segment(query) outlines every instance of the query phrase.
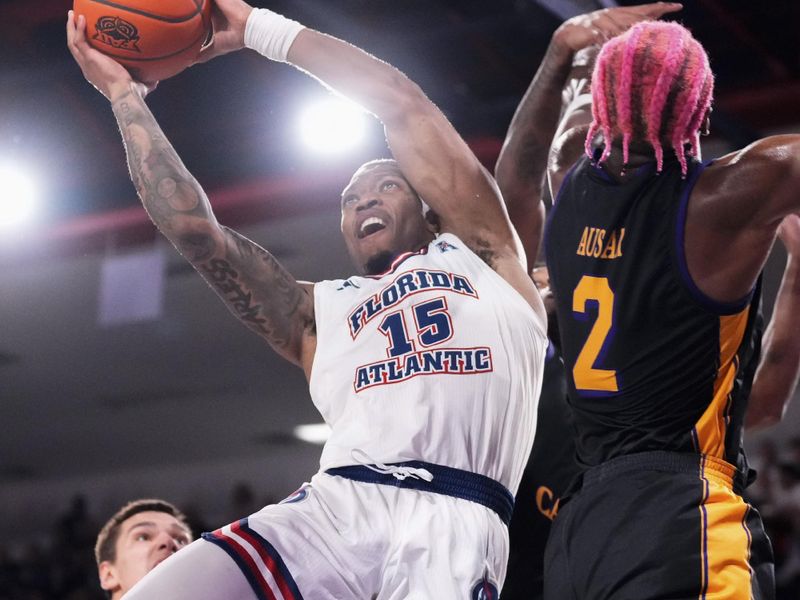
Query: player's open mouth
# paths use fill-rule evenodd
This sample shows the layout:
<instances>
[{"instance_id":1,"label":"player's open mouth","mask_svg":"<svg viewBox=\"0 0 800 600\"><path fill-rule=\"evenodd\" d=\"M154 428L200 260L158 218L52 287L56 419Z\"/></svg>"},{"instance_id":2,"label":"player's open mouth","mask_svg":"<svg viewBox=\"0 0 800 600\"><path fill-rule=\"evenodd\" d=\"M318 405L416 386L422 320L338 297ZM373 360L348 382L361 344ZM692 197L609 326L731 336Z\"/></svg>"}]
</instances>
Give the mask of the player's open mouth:
<instances>
[{"instance_id":1,"label":"player's open mouth","mask_svg":"<svg viewBox=\"0 0 800 600\"><path fill-rule=\"evenodd\" d=\"M362 239L374 234L386 228L385 222L381 219L377 217L368 217L360 226L357 238Z\"/></svg>"}]
</instances>

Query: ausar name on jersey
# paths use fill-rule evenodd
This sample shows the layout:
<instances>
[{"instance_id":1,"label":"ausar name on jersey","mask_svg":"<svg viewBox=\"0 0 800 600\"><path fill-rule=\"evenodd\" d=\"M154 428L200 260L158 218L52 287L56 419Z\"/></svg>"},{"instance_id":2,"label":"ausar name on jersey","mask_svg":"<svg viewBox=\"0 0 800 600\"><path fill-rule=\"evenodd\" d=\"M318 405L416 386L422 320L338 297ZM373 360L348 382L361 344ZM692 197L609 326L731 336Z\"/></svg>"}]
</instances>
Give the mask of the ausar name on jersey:
<instances>
[{"instance_id":1,"label":"ausar name on jersey","mask_svg":"<svg viewBox=\"0 0 800 600\"><path fill-rule=\"evenodd\" d=\"M381 313L394 306L409 296L420 292L442 290L478 298L478 294L468 279L463 276L442 271L416 269L402 273L380 291L356 307L349 315L349 326L352 339L356 338L366 324Z\"/></svg>"}]
</instances>

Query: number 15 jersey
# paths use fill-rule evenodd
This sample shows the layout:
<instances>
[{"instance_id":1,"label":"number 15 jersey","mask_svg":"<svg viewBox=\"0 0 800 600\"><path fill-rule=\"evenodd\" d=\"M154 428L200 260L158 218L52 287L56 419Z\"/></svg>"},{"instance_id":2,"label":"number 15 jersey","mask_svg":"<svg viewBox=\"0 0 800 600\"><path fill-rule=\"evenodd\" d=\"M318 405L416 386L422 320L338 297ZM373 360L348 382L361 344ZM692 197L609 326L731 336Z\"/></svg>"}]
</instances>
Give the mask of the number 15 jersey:
<instances>
[{"instance_id":1,"label":"number 15 jersey","mask_svg":"<svg viewBox=\"0 0 800 600\"><path fill-rule=\"evenodd\" d=\"M569 395L577 430L577 454L581 463L592 466L621 455L656 450L707 454L736 465L738 461L746 399L737 393L737 370L745 354L755 315L753 293L735 303L721 304L705 296L694 283L687 268L684 247L684 226L692 189L704 167L693 160L686 180L681 178L680 166L674 157L665 162L663 173L655 174L655 162L643 166L618 183L584 156L566 177L547 223L545 247L551 283L556 296Z\"/></svg>"},{"instance_id":2,"label":"number 15 jersey","mask_svg":"<svg viewBox=\"0 0 800 600\"><path fill-rule=\"evenodd\" d=\"M321 469L357 464L352 451L361 451L372 462L388 463L419 460L486 475L516 492L532 443L547 339L531 307L509 284L452 234L442 234L420 251L400 256L386 275L320 282L315 285L315 314L317 330L317 345L309 387L314 403L333 430L321 456Z\"/></svg>"}]
</instances>

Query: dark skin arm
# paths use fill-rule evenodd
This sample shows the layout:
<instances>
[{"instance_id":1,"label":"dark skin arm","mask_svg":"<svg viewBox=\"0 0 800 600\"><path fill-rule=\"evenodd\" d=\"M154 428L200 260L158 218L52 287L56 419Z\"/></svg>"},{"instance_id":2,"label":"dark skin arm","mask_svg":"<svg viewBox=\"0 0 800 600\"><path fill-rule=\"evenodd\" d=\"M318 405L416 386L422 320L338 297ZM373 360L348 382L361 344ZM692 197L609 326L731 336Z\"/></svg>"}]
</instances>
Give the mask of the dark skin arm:
<instances>
[{"instance_id":1,"label":"dark skin arm","mask_svg":"<svg viewBox=\"0 0 800 600\"><path fill-rule=\"evenodd\" d=\"M67 25L68 45L85 76L110 101L124 141L131 177L143 204L153 222L205 279L230 309L242 322L268 342L281 356L298 365L309 375L316 341L312 285L297 283L265 249L217 222L206 194L188 171L164 135L144 101L145 87L132 81L127 71L111 59L91 48L85 41L85 18L76 18L70 13Z\"/></svg>"},{"instance_id":2,"label":"dark skin arm","mask_svg":"<svg viewBox=\"0 0 800 600\"><path fill-rule=\"evenodd\" d=\"M800 314L800 215L788 215L783 221L777 233L787 250L788 257L780 287L776 299L772 317L764 336L761 360L755 375L749 399L745 425L750 430L760 429L776 424L782 419L800 379L800 335L798 335L795 315Z\"/></svg>"},{"instance_id":3,"label":"dark skin arm","mask_svg":"<svg viewBox=\"0 0 800 600\"><path fill-rule=\"evenodd\" d=\"M567 124L573 124L578 114L585 120L583 113L572 108L570 121L559 122L559 118L572 103L575 95L587 93L590 71L580 58L585 51L575 53L556 44L554 39L536 75L517 110L512 121L496 165L496 177L511 219L519 234L525 249L529 267L535 263L540 249L545 213L545 209L542 194L551 147L558 140L560 130ZM552 102L557 97L561 98L561 103ZM591 113L587 111L590 122ZM567 59L570 64L565 66Z\"/></svg>"},{"instance_id":4,"label":"dark skin arm","mask_svg":"<svg viewBox=\"0 0 800 600\"><path fill-rule=\"evenodd\" d=\"M529 267L533 267L538 254L545 213L544 204L541 200L541 188L550 146L557 126L561 110L560 102L552 101L559 97L569 75L573 56L572 49L561 43L555 35L541 64L513 117L495 168L495 174L512 222L518 231L525 250Z\"/></svg>"},{"instance_id":5,"label":"dark skin arm","mask_svg":"<svg viewBox=\"0 0 800 600\"><path fill-rule=\"evenodd\" d=\"M581 137L579 149L574 141L579 140L574 130L591 121L591 114L582 106L572 104L575 94L588 94L591 61L578 57L578 53L584 54L585 50L623 32L637 22L656 18L680 9L682 5L674 3L660 3L647 5L599 10L570 19L561 25L554 34L544 59L514 115L496 166L496 176L513 224L518 230L526 251L529 266L535 261L539 248L544 216L544 206L541 200L541 187L547 168L552 143L561 163L570 160L569 167L579 157L584 145ZM565 131L572 132L564 140L560 134Z\"/></svg>"},{"instance_id":6,"label":"dark skin arm","mask_svg":"<svg viewBox=\"0 0 800 600\"><path fill-rule=\"evenodd\" d=\"M741 150L718 159L702 174L691 196L686 225L686 253L689 270L698 287L707 295L716 300L730 302L745 296L754 284L766 261L782 219L788 215L800 211L800 195L796 192L800 184L800 135L782 135L762 139Z\"/></svg>"}]
</instances>

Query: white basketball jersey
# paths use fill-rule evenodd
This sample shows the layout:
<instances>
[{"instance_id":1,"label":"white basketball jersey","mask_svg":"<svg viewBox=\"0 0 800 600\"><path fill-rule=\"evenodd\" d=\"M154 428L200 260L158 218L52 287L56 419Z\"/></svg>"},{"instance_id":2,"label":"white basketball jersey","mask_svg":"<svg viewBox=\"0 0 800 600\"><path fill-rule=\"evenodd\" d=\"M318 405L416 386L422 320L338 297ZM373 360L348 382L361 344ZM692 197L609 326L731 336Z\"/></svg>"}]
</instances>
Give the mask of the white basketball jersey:
<instances>
[{"instance_id":1,"label":"white basketball jersey","mask_svg":"<svg viewBox=\"0 0 800 600\"><path fill-rule=\"evenodd\" d=\"M500 482L515 494L532 445L547 339L531 307L514 288L480 259L456 235L442 234L421 251L400 256L387 274L377 277L352 277L346 280L323 281L314 285L317 344L310 383L311 397L332 431L321 456L321 469L358 464L351 453L361 450L373 462L387 463L418 460L482 474Z\"/></svg>"}]
</instances>

